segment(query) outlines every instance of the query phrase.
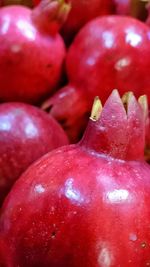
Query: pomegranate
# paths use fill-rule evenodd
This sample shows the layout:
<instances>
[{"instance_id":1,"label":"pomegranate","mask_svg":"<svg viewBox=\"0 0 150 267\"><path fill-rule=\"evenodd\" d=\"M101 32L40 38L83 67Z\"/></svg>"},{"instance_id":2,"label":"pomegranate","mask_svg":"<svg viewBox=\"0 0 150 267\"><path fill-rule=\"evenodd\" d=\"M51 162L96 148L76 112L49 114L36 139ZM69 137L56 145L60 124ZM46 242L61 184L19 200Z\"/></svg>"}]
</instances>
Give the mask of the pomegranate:
<instances>
[{"instance_id":1,"label":"pomegranate","mask_svg":"<svg viewBox=\"0 0 150 267\"><path fill-rule=\"evenodd\" d=\"M15 181L30 164L41 156L53 149L68 143L67 137L60 125L50 116L41 110L37 108L27 104L19 103L5 103L0 105L0 205L1 205L6 195Z\"/></svg>"},{"instance_id":2,"label":"pomegranate","mask_svg":"<svg viewBox=\"0 0 150 267\"><path fill-rule=\"evenodd\" d=\"M82 28L82 29L76 37L68 52L66 66L69 80L69 84L55 94L42 105L44 109L50 109L50 113L59 121L60 121L70 136L71 140L76 141L78 137L81 121L87 120L87 113L91 110L92 100L95 95L99 95L103 102L105 101L110 93L112 87L118 88L121 94L125 93L127 91L133 90L136 96L145 93L147 94L150 102L150 80L147 74L147 70L150 69L150 28L142 22L130 17L120 16L103 16L105 17L95 19Z\"/></svg>"},{"instance_id":3,"label":"pomegranate","mask_svg":"<svg viewBox=\"0 0 150 267\"><path fill-rule=\"evenodd\" d=\"M73 0L65 0L71 4L71 9L67 19L63 27L62 28L62 34L65 39L67 43L70 43L75 35L87 22L96 17L112 13L113 11L114 5L112 0L95 0L89 1L77 0L79 1ZM33 2L34 6L35 6L42 0L33 0ZM86 10L86 12L83 11Z\"/></svg>"},{"instance_id":4,"label":"pomegranate","mask_svg":"<svg viewBox=\"0 0 150 267\"><path fill-rule=\"evenodd\" d=\"M63 61L65 56L65 48L64 43L61 37L58 33L58 31L67 14L69 9L69 5L64 3L64 1L56 0L43 0L33 11L27 7L19 6L11 6L0 8L0 101L20 101L33 103L37 103L56 88L59 82L61 74Z\"/></svg>"},{"instance_id":5,"label":"pomegranate","mask_svg":"<svg viewBox=\"0 0 150 267\"><path fill-rule=\"evenodd\" d=\"M144 150L146 110L145 108L146 98L141 96L138 102L132 93L123 96L123 102L127 105L125 109L118 93L115 89L102 109L99 99L96 99L88 126L82 140L76 145L65 146L45 155L29 168L16 183L6 199L2 209L0 221L0 238L2 246L0 259L3 266L16 267L14 266L24 267L28 266L45 267L107 267L126 266L130 267L137 266L144 267L150 265L150 233L149 229L150 213L150 167L144 160Z\"/></svg>"},{"instance_id":6,"label":"pomegranate","mask_svg":"<svg viewBox=\"0 0 150 267\"><path fill-rule=\"evenodd\" d=\"M113 5L112 0L94 0L90 1L76 0L70 0L71 6L71 10L69 14L67 19L62 28L62 34L68 44L69 44L75 35L87 22L96 17L112 13L113 11Z\"/></svg>"}]
</instances>

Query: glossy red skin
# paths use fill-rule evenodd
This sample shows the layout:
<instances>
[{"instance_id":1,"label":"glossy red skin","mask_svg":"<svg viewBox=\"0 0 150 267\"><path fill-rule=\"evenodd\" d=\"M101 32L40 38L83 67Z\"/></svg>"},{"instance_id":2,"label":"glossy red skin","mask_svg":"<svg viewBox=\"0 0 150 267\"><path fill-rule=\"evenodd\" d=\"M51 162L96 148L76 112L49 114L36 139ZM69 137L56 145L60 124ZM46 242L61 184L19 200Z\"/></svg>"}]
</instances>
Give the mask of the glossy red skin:
<instances>
[{"instance_id":1,"label":"glossy red skin","mask_svg":"<svg viewBox=\"0 0 150 267\"><path fill-rule=\"evenodd\" d=\"M78 88L80 84L81 89L89 95L89 99L95 95L99 95L102 100L105 101L113 88L117 88L121 94L132 89L136 96L146 93L150 102L150 81L145 73L145 72L150 66L150 58L149 54L150 44L150 29L143 23L135 19L127 17L107 16L108 17L99 18L91 22L84 27L77 36L69 50L67 58L67 70L69 79L71 84ZM123 59L123 63L119 61Z\"/></svg>"},{"instance_id":2,"label":"glossy red skin","mask_svg":"<svg viewBox=\"0 0 150 267\"><path fill-rule=\"evenodd\" d=\"M77 32L88 22L94 18L100 16L113 13L113 8L114 8L112 0L95 0L89 1L77 0L79 1L73 0L66 0L66 2L70 2L71 4L71 9L70 11L67 19L63 26L62 30L62 34L66 41L70 42ZM33 2L34 6L38 5L40 1L41 0L33 0ZM84 13L83 10L87 10Z\"/></svg>"},{"instance_id":3,"label":"glossy red skin","mask_svg":"<svg viewBox=\"0 0 150 267\"><path fill-rule=\"evenodd\" d=\"M143 161L145 122L143 110L133 96L129 95L126 111L117 92L114 91L106 103L97 122L91 118L83 138L79 144L60 148L46 155L40 159L28 169L16 183L6 200L3 207L0 220L0 259L1 265L9 267L42 267L120 267L144 267L150 265L150 181L150 166ZM133 139L135 144L139 141L138 146L134 146Z\"/></svg>"},{"instance_id":4,"label":"glossy red skin","mask_svg":"<svg viewBox=\"0 0 150 267\"><path fill-rule=\"evenodd\" d=\"M79 130L77 130L78 124L85 115L90 111L94 97L98 95L103 102L106 100L112 89L117 88L121 94L132 90L136 96L140 96L142 94L147 94L150 103L150 80L147 74L147 70L150 69L150 30L148 26L134 18L121 16L106 16L104 17L95 19L84 26L78 34L69 49L66 62L66 65L69 82L68 86L64 87L47 101L47 106L51 106L50 113L59 121L66 121L66 126L70 125L70 128L73 133L70 138L73 136L73 140L78 139ZM68 106L72 106L72 109L68 109ZM78 122L74 123L75 118Z\"/></svg>"},{"instance_id":5,"label":"glossy red skin","mask_svg":"<svg viewBox=\"0 0 150 267\"><path fill-rule=\"evenodd\" d=\"M150 233L149 229L150 213L150 199L149 166L145 163L134 161L126 162L105 157L85 150L83 146L82 147L63 148L45 156L30 168L27 171L17 182L6 200L1 217L1 238L6 241L8 248L2 251L1 261L4 260L4 266L14 267L18 266L23 267L29 266L44 267L52 266L53 267L101 267L108 266L112 267L121 266L135 266L146 267L150 262Z\"/></svg>"},{"instance_id":6,"label":"glossy red skin","mask_svg":"<svg viewBox=\"0 0 150 267\"><path fill-rule=\"evenodd\" d=\"M71 40L80 29L88 22L94 18L100 16L108 14L111 14L113 11L113 5L112 0L99 0L85 1L81 0L75 1L77 0L71 0L71 5L72 7L67 19L62 29L62 34L66 41ZM87 12L83 12L84 9Z\"/></svg>"},{"instance_id":7,"label":"glossy red skin","mask_svg":"<svg viewBox=\"0 0 150 267\"><path fill-rule=\"evenodd\" d=\"M6 195L14 183L30 164L39 158L46 153L58 147L69 143L66 134L58 123L50 116L44 112L37 108L26 104L20 103L7 103L0 105L0 205L1 205Z\"/></svg>"},{"instance_id":8,"label":"glossy red skin","mask_svg":"<svg viewBox=\"0 0 150 267\"><path fill-rule=\"evenodd\" d=\"M20 101L34 103L41 101L47 94L52 92L58 85L60 79L65 52L64 42L59 34L42 33L32 22L31 17L32 10L26 7L20 6L11 6L7 7L0 8L0 101Z\"/></svg>"}]
</instances>

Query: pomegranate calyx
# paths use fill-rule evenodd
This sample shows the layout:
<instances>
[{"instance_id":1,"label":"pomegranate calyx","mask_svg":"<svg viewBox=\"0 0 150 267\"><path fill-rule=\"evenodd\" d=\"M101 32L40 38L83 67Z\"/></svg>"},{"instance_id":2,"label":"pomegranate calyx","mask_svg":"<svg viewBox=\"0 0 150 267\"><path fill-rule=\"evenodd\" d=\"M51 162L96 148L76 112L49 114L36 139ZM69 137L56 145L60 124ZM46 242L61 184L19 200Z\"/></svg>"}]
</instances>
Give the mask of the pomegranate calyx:
<instances>
[{"instance_id":1,"label":"pomegranate calyx","mask_svg":"<svg viewBox=\"0 0 150 267\"><path fill-rule=\"evenodd\" d=\"M124 95L122 100L117 90L113 90L113 91L106 102L103 108L101 107L100 103L97 98L94 102L94 112L92 109L92 115L90 119L89 123L82 140L81 141L81 145L85 146L91 150L108 155L114 158L117 158L123 160L140 160L144 158L145 134L147 107L147 100L146 96L139 97L139 100L136 99L133 93L130 92ZM96 103L96 109L95 106L95 101ZM95 114L95 109L97 113ZM123 106L126 104L126 107Z\"/></svg>"},{"instance_id":2,"label":"pomegranate calyx","mask_svg":"<svg viewBox=\"0 0 150 267\"><path fill-rule=\"evenodd\" d=\"M99 119L102 109L102 104L98 96L96 96L94 100L94 101L91 113L90 119L94 121L97 121Z\"/></svg>"},{"instance_id":3,"label":"pomegranate calyx","mask_svg":"<svg viewBox=\"0 0 150 267\"><path fill-rule=\"evenodd\" d=\"M138 100L139 103L143 111L143 114L146 121L148 118L148 100L146 95L143 95L139 97Z\"/></svg>"},{"instance_id":4,"label":"pomegranate calyx","mask_svg":"<svg viewBox=\"0 0 150 267\"><path fill-rule=\"evenodd\" d=\"M71 8L71 7L70 3L66 3L65 0L44 0L40 2L39 5L34 8L32 12L32 20L37 26L40 30L45 32L47 33L51 33L52 35L57 33L67 18L68 15Z\"/></svg>"}]
</instances>

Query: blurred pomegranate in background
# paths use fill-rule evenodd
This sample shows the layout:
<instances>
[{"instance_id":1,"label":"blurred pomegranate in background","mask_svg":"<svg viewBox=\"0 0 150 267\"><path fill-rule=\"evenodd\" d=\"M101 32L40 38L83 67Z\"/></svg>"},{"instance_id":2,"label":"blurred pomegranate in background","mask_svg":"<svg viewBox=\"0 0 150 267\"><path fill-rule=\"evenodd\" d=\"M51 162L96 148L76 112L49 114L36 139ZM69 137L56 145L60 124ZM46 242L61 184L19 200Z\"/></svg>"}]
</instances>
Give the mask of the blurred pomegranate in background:
<instances>
[{"instance_id":1,"label":"blurred pomegranate in background","mask_svg":"<svg viewBox=\"0 0 150 267\"><path fill-rule=\"evenodd\" d=\"M50 109L50 113L60 122L68 133L70 139L74 141L78 140L80 134L83 130L83 126L82 122L86 123L89 112L91 108L94 95L99 95L103 102L105 101L110 93L112 88L118 88L121 93L132 90L136 96L147 93L150 104L150 80L147 73L150 68L150 28L144 23L134 18L122 16L105 16L100 18L95 19L84 26L77 35L68 52L66 61L67 75L68 73L69 84L57 92L43 104L43 109Z\"/></svg>"},{"instance_id":2,"label":"blurred pomegranate in background","mask_svg":"<svg viewBox=\"0 0 150 267\"><path fill-rule=\"evenodd\" d=\"M41 101L58 86L62 73L62 69L65 56L65 46L63 40L59 34L58 31L65 19L71 7L63 1L55 0L43 0L33 11L27 7L19 6L11 6L0 8L0 101L20 101L24 102L37 103Z\"/></svg>"},{"instance_id":3,"label":"blurred pomegranate in background","mask_svg":"<svg viewBox=\"0 0 150 267\"><path fill-rule=\"evenodd\" d=\"M112 0L94 0L90 1L76 0L70 0L71 6L71 10L66 21L63 26L61 32L64 38L67 43L70 43L77 32L88 22L94 18L100 16L113 13L113 5Z\"/></svg>"},{"instance_id":4,"label":"blurred pomegranate in background","mask_svg":"<svg viewBox=\"0 0 150 267\"><path fill-rule=\"evenodd\" d=\"M68 144L68 139L65 133L59 124L52 117L41 110L33 106L21 103L5 103L0 105L0 205L1 205L6 195L14 183L30 164L43 155L48 152L58 147L63 145Z\"/></svg>"},{"instance_id":5,"label":"blurred pomegranate in background","mask_svg":"<svg viewBox=\"0 0 150 267\"><path fill-rule=\"evenodd\" d=\"M114 9L114 5L113 0L89 0L85 1L81 0L65 0L71 5L71 9L67 19L65 23L62 28L62 34L67 44L69 44L72 40L75 35L87 22L96 17L108 14L113 13ZM41 0L33 0L34 5L36 6L40 1Z\"/></svg>"}]
</instances>

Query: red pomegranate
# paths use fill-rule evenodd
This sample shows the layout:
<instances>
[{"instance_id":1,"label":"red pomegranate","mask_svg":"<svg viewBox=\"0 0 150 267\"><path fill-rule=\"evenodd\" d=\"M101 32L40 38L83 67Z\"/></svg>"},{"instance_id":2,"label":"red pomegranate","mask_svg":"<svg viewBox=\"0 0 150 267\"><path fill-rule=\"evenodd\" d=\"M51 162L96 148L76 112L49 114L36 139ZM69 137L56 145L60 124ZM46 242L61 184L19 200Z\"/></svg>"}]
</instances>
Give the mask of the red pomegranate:
<instances>
[{"instance_id":1,"label":"red pomegranate","mask_svg":"<svg viewBox=\"0 0 150 267\"><path fill-rule=\"evenodd\" d=\"M150 28L142 22L130 17L120 16L103 16L105 17L95 19L87 24L77 35L68 52L66 65L67 69L69 84L59 91L46 102L44 103L43 108L46 109L50 108L50 112L57 120L61 122L73 141L78 139L79 128L81 130L82 121L86 120L87 114L91 108L93 97L98 94L103 101L105 101L110 93L111 88L118 88L121 94L125 93L127 91L133 90L136 96L146 93L150 103L150 80L146 70L150 69Z\"/></svg>"},{"instance_id":2,"label":"red pomegranate","mask_svg":"<svg viewBox=\"0 0 150 267\"><path fill-rule=\"evenodd\" d=\"M14 183L32 162L41 157L41 156L57 147L68 144L68 140L66 135L60 125L50 116L41 110L33 106L21 103L6 103L0 105L0 205L1 205L6 195Z\"/></svg>"},{"instance_id":3,"label":"red pomegranate","mask_svg":"<svg viewBox=\"0 0 150 267\"><path fill-rule=\"evenodd\" d=\"M47 154L29 168L16 183L6 200L3 207L0 220L0 239L3 247L0 251L0 258L2 266L37 267L107 267L126 266L130 267L137 266L144 267L150 265L150 233L149 229L150 221L150 166L143 160L145 133L145 112L142 111L146 101L145 97L136 100L132 93L124 96L125 109L116 89L111 95L102 109L98 99L94 105L90 120L83 138L77 145L66 146Z\"/></svg>"},{"instance_id":4,"label":"red pomegranate","mask_svg":"<svg viewBox=\"0 0 150 267\"><path fill-rule=\"evenodd\" d=\"M43 0L34 10L21 6L11 6L0 8L0 101L19 101L36 103L42 100L47 94L52 92L58 85L62 70L62 66L65 56L65 48L64 43L58 31L67 14L69 9L69 5L64 3L64 1L54 0Z\"/></svg>"},{"instance_id":5,"label":"red pomegranate","mask_svg":"<svg viewBox=\"0 0 150 267\"><path fill-rule=\"evenodd\" d=\"M67 19L62 28L62 34L65 39L66 43L70 43L72 39L79 30L88 22L94 18L100 16L108 14L111 14L113 11L113 5L112 0L94 0L90 1L76 0L70 0L71 5L71 9Z\"/></svg>"},{"instance_id":6,"label":"red pomegranate","mask_svg":"<svg viewBox=\"0 0 150 267\"><path fill-rule=\"evenodd\" d=\"M65 39L67 43L70 43L75 35L87 22L96 17L112 13L114 8L114 5L113 0L95 0L89 1L77 0L79 1L73 0L66 0L67 2L71 4L71 9L67 19L62 29L62 34ZM38 5L38 3L42 0L33 0L33 2L34 6Z\"/></svg>"}]
</instances>

